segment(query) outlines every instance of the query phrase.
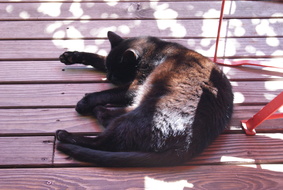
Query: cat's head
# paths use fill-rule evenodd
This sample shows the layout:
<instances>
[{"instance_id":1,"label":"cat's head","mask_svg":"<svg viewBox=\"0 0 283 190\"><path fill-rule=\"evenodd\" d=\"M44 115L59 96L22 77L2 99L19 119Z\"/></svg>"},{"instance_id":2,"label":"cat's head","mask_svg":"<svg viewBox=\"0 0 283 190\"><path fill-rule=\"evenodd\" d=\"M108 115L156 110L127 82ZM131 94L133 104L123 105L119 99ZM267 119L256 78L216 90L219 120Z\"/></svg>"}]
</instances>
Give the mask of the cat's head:
<instances>
[{"instance_id":1,"label":"cat's head","mask_svg":"<svg viewBox=\"0 0 283 190\"><path fill-rule=\"evenodd\" d=\"M113 32L108 32L108 38L110 42L111 46L111 50L106 59L107 77L108 80L114 84L119 85L127 84L133 81L134 80L136 75L138 62L140 57L138 52L133 45L132 45L135 40L135 38L128 39L124 39L118 35Z\"/></svg>"}]
</instances>

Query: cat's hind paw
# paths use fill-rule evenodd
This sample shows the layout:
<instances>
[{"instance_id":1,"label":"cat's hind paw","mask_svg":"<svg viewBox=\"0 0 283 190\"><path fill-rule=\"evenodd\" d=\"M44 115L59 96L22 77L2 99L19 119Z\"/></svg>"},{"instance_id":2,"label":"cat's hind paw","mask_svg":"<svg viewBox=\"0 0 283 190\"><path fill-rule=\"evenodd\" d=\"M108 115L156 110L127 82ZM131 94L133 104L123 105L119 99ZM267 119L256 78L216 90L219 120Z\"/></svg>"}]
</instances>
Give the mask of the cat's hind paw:
<instances>
[{"instance_id":1,"label":"cat's hind paw","mask_svg":"<svg viewBox=\"0 0 283 190\"><path fill-rule=\"evenodd\" d=\"M60 62L64 63L65 65L69 65L77 63L80 63L81 62L80 53L76 51L72 52L68 51L66 53L65 51L62 55L61 54L59 58Z\"/></svg>"}]
</instances>

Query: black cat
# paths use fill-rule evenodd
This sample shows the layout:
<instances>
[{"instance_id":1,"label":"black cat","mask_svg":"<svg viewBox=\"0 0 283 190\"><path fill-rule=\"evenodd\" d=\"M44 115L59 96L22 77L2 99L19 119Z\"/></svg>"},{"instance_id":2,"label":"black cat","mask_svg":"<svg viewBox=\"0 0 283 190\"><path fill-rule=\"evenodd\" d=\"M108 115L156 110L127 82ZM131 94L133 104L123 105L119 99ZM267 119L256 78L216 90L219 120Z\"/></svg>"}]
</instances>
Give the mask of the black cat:
<instances>
[{"instance_id":1,"label":"black cat","mask_svg":"<svg viewBox=\"0 0 283 190\"><path fill-rule=\"evenodd\" d=\"M233 97L231 85L220 69L209 59L179 44L163 41L154 37L141 37L124 39L112 32L108 32L108 37L111 44L111 51L107 57L89 53L77 52L66 52L60 56L61 62L67 64L82 63L107 72L107 79L120 87L100 92L89 93L77 103L76 110L82 114L93 114L106 129L101 134L94 138L79 136L60 129L55 135L59 141L57 149L78 160L94 163L101 166L166 166L179 165L200 153L224 130L231 118L233 107ZM109 105L119 105L119 107L109 107Z\"/></svg>"}]
</instances>

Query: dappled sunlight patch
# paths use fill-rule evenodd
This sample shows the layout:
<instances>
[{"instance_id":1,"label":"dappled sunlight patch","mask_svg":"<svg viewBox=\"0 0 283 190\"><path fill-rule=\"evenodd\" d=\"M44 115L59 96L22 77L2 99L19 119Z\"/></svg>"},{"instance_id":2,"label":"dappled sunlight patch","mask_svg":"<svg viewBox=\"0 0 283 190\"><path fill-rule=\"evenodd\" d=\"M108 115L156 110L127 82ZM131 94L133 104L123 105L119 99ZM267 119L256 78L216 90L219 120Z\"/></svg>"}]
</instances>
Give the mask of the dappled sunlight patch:
<instances>
[{"instance_id":1,"label":"dappled sunlight patch","mask_svg":"<svg viewBox=\"0 0 283 190\"><path fill-rule=\"evenodd\" d=\"M229 156L221 156L220 161L220 162L227 163L235 162L244 163L253 163L256 161L253 159L248 158L244 158Z\"/></svg>"},{"instance_id":2,"label":"dappled sunlight patch","mask_svg":"<svg viewBox=\"0 0 283 190\"><path fill-rule=\"evenodd\" d=\"M271 46L272 47L278 47L280 44L280 42L278 38L266 38L266 41L267 45Z\"/></svg>"},{"instance_id":3,"label":"dappled sunlight patch","mask_svg":"<svg viewBox=\"0 0 283 190\"><path fill-rule=\"evenodd\" d=\"M239 19L233 19L232 22L234 24L229 24L229 26L228 26L231 31L231 32L229 31L231 33L233 31L233 33L229 35L234 35L239 37L240 36L244 36L246 32L246 30L243 25L243 22Z\"/></svg>"},{"instance_id":4,"label":"dappled sunlight patch","mask_svg":"<svg viewBox=\"0 0 283 190\"><path fill-rule=\"evenodd\" d=\"M275 94L268 93L264 93L263 96L264 96L266 100L270 101L274 99L276 96Z\"/></svg>"},{"instance_id":5,"label":"dappled sunlight patch","mask_svg":"<svg viewBox=\"0 0 283 190\"><path fill-rule=\"evenodd\" d=\"M235 104L240 103L244 103L245 101L245 96L240 92L234 92L234 102Z\"/></svg>"},{"instance_id":6,"label":"dappled sunlight patch","mask_svg":"<svg viewBox=\"0 0 283 190\"><path fill-rule=\"evenodd\" d=\"M255 27L255 29L258 35L276 36L276 32L275 32L273 27L270 24L269 20L265 19L262 19L258 21Z\"/></svg>"},{"instance_id":7,"label":"dappled sunlight patch","mask_svg":"<svg viewBox=\"0 0 283 190\"><path fill-rule=\"evenodd\" d=\"M20 11L19 17L25 19L26 19L30 18L30 14L28 12L24 11L22 11L21 13Z\"/></svg>"},{"instance_id":8,"label":"dappled sunlight patch","mask_svg":"<svg viewBox=\"0 0 283 190\"><path fill-rule=\"evenodd\" d=\"M202 32L202 36L213 37L211 36L216 36L217 32L217 28L219 21L216 19L204 19L202 22L202 27L201 25ZM221 30L221 36L225 36L226 34L226 30L223 28L227 28L226 27L227 22L223 22L223 26Z\"/></svg>"},{"instance_id":9,"label":"dappled sunlight patch","mask_svg":"<svg viewBox=\"0 0 283 190\"><path fill-rule=\"evenodd\" d=\"M244 167L247 167L256 169L258 166L255 164L240 164L236 166Z\"/></svg>"},{"instance_id":10,"label":"dappled sunlight patch","mask_svg":"<svg viewBox=\"0 0 283 190\"><path fill-rule=\"evenodd\" d=\"M265 89L266 89L270 91L272 91L283 90L283 81L266 81L265 83L264 81Z\"/></svg>"},{"instance_id":11,"label":"dappled sunlight patch","mask_svg":"<svg viewBox=\"0 0 283 190\"><path fill-rule=\"evenodd\" d=\"M118 4L119 0L114 0L108 1L110 0L104 0L105 3L110 6L116 6Z\"/></svg>"},{"instance_id":12,"label":"dappled sunlight patch","mask_svg":"<svg viewBox=\"0 0 283 190\"><path fill-rule=\"evenodd\" d=\"M54 32L53 37L53 39L61 39L65 38L66 35L64 34L66 34L65 31L61 30L57 30L59 31Z\"/></svg>"},{"instance_id":13,"label":"dappled sunlight patch","mask_svg":"<svg viewBox=\"0 0 283 190\"><path fill-rule=\"evenodd\" d=\"M154 12L155 19L156 18L160 18L158 19L167 18L176 18L178 17L178 13L172 9L158 9L158 10Z\"/></svg>"},{"instance_id":14,"label":"dappled sunlight patch","mask_svg":"<svg viewBox=\"0 0 283 190\"><path fill-rule=\"evenodd\" d=\"M283 172L283 165L281 164L262 164L260 165L261 169L277 172Z\"/></svg>"},{"instance_id":15,"label":"dappled sunlight patch","mask_svg":"<svg viewBox=\"0 0 283 190\"><path fill-rule=\"evenodd\" d=\"M164 3L160 4L159 2L152 2L151 1L150 6L153 10L155 10L153 14L156 20L157 26L160 30L170 30L171 32L170 36L171 35L173 37L185 37L187 33L187 29L175 19L179 18L178 17L178 12L170 8L168 3ZM167 19L170 18L170 20L164 20Z\"/></svg>"},{"instance_id":16,"label":"dappled sunlight patch","mask_svg":"<svg viewBox=\"0 0 283 190\"><path fill-rule=\"evenodd\" d=\"M126 35L124 34L129 34L131 30L129 27L130 26L124 25L122 25L118 27L118 32L119 30L122 34Z\"/></svg>"},{"instance_id":17,"label":"dappled sunlight patch","mask_svg":"<svg viewBox=\"0 0 283 190\"><path fill-rule=\"evenodd\" d=\"M66 32L68 38L83 38L83 36L80 31L73 26L69 26Z\"/></svg>"},{"instance_id":18,"label":"dappled sunlight patch","mask_svg":"<svg viewBox=\"0 0 283 190\"><path fill-rule=\"evenodd\" d=\"M183 190L185 188L193 188L194 186L193 184L188 182L185 180L174 181L170 182L166 182L162 180L158 180L147 176L144 178L145 186L145 190L154 190L158 189L167 190Z\"/></svg>"},{"instance_id":19,"label":"dappled sunlight patch","mask_svg":"<svg viewBox=\"0 0 283 190\"><path fill-rule=\"evenodd\" d=\"M52 40L53 44L58 48L60 48L64 49L68 51L83 51L85 49L85 45L83 40Z\"/></svg>"},{"instance_id":20,"label":"dappled sunlight patch","mask_svg":"<svg viewBox=\"0 0 283 190\"><path fill-rule=\"evenodd\" d=\"M114 13L108 14L110 13L102 13L101 16L102 19L106 19L109 18L116 19L120 17L116 14Z\"/></svg>"},{"instance_id":21,"label":"dappled sunlight patch","mask_svg":"<svg viewBox=\"0 0 283 190\"><path fill-rule=\"evenodd\" d=\"M277 50L273 52L272 55L273 56L282 56L283 54L283 50Z\"/></svg>"},{"instance_id":22,"label":"dappled sunlight patch","mask_svg":"<svg viewBox=\"0 0 283 190\"><path fill-rule=\"evenodd\" d=\"M203 14L203 18L215 18L219 17L220 13L220 11L215 9L211 9L209 10Z\"/></svg>"},{"instance_id":23,"label":"dappled sunlight patch","mask_svg":"<svg viewBox=\"0 0 283 190\"><path fill-rule=\"evenodd\" d=\"M231 73L231 67L222 67L222 70L225 75L227 75L228 79L229 78L232 76L230 75L234 75L234 73ZM229 76L228 74L229 72Z\"/></svg>"},{"instance_id":24,"label":"dappled sunlight patch","mask_svg":"<svg viewBox=\"0 0 283 190\"><path fill-rule=\"evenodd\" d=\"M12 13L14 9L13 5L9 4L10 5L7 5L5 10L6 10L7 13Z\"/></svg>"},{"instance_id":25,"label":"dappled sunlight patch","mask_svg":"<svg viewBox=\"0 0 283 190\"><path fill-rule=\"evenodd\" d=\"M41 3L41 4L38 9L38 12L48 15L52 17L58 17L61 13L61 7L63 3Z\"/></svg>"},{"instance_id":26,"label":"dappled sunlight patch","mask_svg":"<svg viewBox=\"0 0 283 190\"><path fill-rule=\"evenodd\" d=\"M58 28L59 30L61 26L62 28L63 22L59 21L57 21L48 25L47 26L45 30L47 33L51 34L57 30Z\"/></svg>"},{"instance_id":27,"label":"dappled sunlight patch","mask_svg":"<svg viewBox=\"0 0 283 190\"><path fill-rule=\"evenodd\" d=\"M81 4L79 3L72 3L69 10L73 15L74 17L78 17L82 16L84 12L82 8L81 9Z\"/></svg>"},{"instance_id":28,"label":"dappled sunlight patch","mask_svg":"<svg viewBox=\"0 0 283 190\"><path fill-rule=\"evenodd\" d=\"M116 32L117 31L117 27L115 26L108 26L110 27L106 27L96 28L90 29L90 33L93 37L94 36L101 38L101 37L103 38L107 37L107 32L110 31Z\"/></svg>"},{"instance_id":29,"label":"dappled sunlight patch","mask_svg":"<svg viewBox=\"0 0 283 190\"><path fill-rule=\"evenodd\" d=\"M268 137L268 138L277 139L283 140L283 134L281 133L274 133L276 134L272 133L273 134L267 133L258 133L257 136Z\"/></svg>"}]
</instances>

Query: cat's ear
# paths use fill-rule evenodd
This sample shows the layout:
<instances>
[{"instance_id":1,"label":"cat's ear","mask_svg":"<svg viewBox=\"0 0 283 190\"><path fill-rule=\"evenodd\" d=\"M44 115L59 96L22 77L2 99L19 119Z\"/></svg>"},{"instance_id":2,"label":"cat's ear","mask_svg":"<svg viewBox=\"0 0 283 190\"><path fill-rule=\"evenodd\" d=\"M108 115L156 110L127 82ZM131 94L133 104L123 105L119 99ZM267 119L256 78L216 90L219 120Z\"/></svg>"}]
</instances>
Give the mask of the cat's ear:
<instances>
[{"instance_id":1,"label":"cat's ear","mask_svg":"<svg viewBox=\"0 0 283 190\"><path fill-rule=\"evenodd\" d=\"M110 31L109 30L107 35L108 35L109 42L110 40L111 48L112 48L116 46L124 40L124 39L115 33Z\"/></svg>"},{"instance_id":2,"label":"cat's ear","mask_svg":"<svg viewBox=\"0 0 283 190\"><path fill-rule=\"evenodd\" d=\"M129 63L134 63L138 60L139 56L138 52L135 50L130 48L128 49L124 52L122 59L122 62Z\"/></svg>"}]
</instances>

